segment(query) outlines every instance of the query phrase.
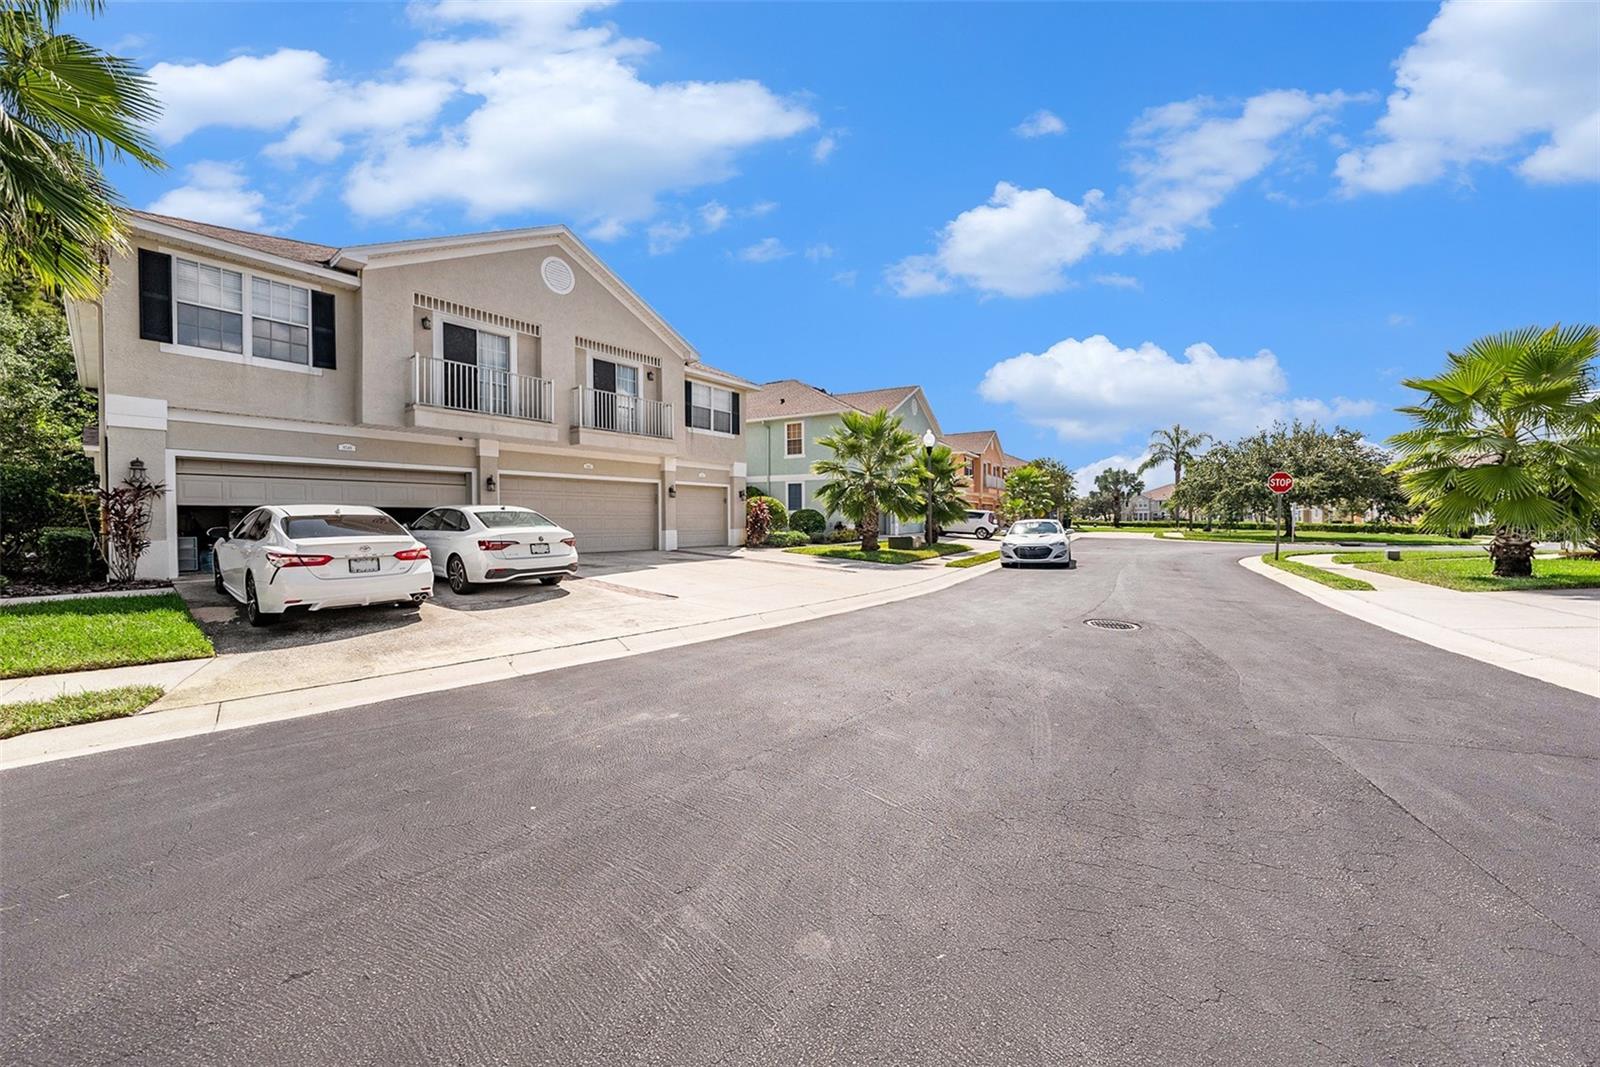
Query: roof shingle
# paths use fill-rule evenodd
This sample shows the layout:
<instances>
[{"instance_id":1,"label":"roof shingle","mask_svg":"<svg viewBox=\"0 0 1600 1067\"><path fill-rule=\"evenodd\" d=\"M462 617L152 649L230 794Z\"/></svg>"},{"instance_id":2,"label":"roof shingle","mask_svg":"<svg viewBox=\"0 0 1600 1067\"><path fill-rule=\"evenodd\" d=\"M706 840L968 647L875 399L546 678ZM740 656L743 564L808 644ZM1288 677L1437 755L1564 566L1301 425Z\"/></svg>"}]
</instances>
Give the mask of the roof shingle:
<instances>
[{"instance_id":1,"label":"roof shingle","mask_svg":"<svg viewBox=\"0 0 1600 1067\"><path fill-rule=\"evenodd\" d=\"M252 250L311 265L325 266L337 251L336 247L219 226L192 220L129 209L126 213L134 217L188 231L211 239L229 242Z\"/></svg>"},{"instance_id":2,"label":"roof shingle","mask_svg":"<svg viewBox=\"0 0 1600 1067\"><path fill-rule=\"evenodd\" d=\"M838 397L796 379L784 379L763 384L759 390L747 397L745 419L751 420L833 414L853 409L853 405Z\"/></svg>"},{"instance_id":3,"label":"roof shingle","mask_svg":"<svg viewBox=\"0 0 1600 1067\"><path fill-rule=\"evenodd\" d=\"M911 385L835 394L836 398L851 406L871 414L881 408L892 411L919 388L914 385Z\"/></svg>"}]
</instances>

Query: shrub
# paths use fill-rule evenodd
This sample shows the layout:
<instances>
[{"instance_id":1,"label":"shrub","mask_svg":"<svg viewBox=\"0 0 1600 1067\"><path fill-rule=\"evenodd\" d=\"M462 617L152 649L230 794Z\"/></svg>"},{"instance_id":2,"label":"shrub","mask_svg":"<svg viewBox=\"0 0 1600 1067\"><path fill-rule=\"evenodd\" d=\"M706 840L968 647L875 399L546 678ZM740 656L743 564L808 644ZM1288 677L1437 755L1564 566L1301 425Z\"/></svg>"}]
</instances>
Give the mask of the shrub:
<instances>
[{"instance_id":1,"label":"shrub","mask_svg":"<svg viewBox=\"0 0 1600 1067\"><path fill-rule=\"evenodd\" d=\"M773 530L788 530L790 523L790 516L787 508L781 501L771 497L762 497L770 511Z\"/></svg>"},{"instance_id":2,"label":"shrub","mask_svg":"<svg viewBox=\"0 0 1600 1067\"><path fill-rule=\"evenodd\" d=\"M772 531L772 519L770 505L776 502L764 497L747 498L746 513L746 544L751 547L759 547L766 543Z\"/></svg>"},{"instance_id":3,"label":"shrub","mask_svg":"<svg viewBox=\"0 0 1600 1067\"><path fill-rule=\"evenodd\" d=\"M39 539L41 560L46 577L51 581L66 584L89 582L95 577L95 540L90 530L82 528L48 527L41 530Z\"/></svg>"},{"instance_id":4,"label":"shrub","mask_svg":"<svg viewBox=\"0 0 1600 1067\"><path fill-rule=\"evenodd\" d=\"M777 530L768 535L767 544L775 548L790 548L810 544L810 536L800 530Z\"/></svg>"},{"instance_id":5,"label":"shrub","mask_svg":"<svg viewBox=\"0 0 1600 1067\"><path fill-rule=\"evenodd\" d=\"M790 529L801 531L809 535L817 534L825 530L827 525L825 516L817 510L809 508L800 508L791 513L789 517L789 525Z\"/></svg>"}]
</instances>

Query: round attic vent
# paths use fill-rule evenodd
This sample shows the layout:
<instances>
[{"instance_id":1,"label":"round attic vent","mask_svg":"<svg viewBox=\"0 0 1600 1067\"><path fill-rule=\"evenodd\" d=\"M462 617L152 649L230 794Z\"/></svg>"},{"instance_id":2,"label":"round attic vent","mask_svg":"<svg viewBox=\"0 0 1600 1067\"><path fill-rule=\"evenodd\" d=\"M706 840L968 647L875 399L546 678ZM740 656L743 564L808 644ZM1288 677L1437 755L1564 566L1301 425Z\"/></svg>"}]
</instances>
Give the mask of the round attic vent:
<instances>
[{"instance_id":1,"label":"round attic vent","mask_svg":"<svg viewBox=\"0 0 1600 1067\"><path fill-rule=\"evenodd\" d=\"M551 291L559 295L569 294L575 286L575 275L569 264L558 257L549 257L544 260L541 266L541 275L544 282Z\"/></svg>"}]
</instances>

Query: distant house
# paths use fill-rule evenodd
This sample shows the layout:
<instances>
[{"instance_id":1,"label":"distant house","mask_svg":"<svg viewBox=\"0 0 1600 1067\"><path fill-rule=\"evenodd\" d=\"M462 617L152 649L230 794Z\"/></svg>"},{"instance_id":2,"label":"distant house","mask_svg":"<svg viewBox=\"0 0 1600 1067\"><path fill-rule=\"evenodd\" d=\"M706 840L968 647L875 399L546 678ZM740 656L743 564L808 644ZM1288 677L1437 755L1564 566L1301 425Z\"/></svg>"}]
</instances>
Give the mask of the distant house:
<instances>
[{"instance_id":1,"label":"distant house","mask_svg":"<svg viewBox=\"0 0 1600 1067\"><path fill-rule=\"evenodd\" d=\"M1168 502L1175 488L1174 483L1147 490L1133 497L1124 507L1123 521L1159 521L1169 517Z\"/></svg>"}]
</instances>

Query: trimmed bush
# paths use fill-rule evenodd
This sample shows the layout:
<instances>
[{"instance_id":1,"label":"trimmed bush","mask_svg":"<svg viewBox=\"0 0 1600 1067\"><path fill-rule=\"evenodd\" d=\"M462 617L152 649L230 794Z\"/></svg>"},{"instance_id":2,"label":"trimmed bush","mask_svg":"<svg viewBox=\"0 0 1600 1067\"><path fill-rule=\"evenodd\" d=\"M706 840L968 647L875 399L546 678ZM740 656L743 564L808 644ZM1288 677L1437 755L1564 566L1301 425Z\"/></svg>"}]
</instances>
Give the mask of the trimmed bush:
<instances>
[{"instance_id":1,"label":"trimmed bush","mask_svg":"<svg viewBox=\"0 0 1600 1067\"><path fill-rule=\"evenodd\" d=\"M767 545L776 548L791 548L810 544L810 536L800 530L778 530L772 532L767 539Z\"/></svg>"},{"instance_id":2,"label":"trimmed bush","mask_svg":"<svg viewBox=\"0 0 1600 1067\"><path fill-rule=\"evenodd\" d=\"M94 537L90 530L84 528L48 527L40 531L40 558L46 577L51 581L65 584L89 582L93 580L96 571L95 544Z\"/></svg>"},{"instance_id":3,"label":"trimmed bush","mask_svg":"<svg viewBox=\"0 0 1600 1067\"><path fill-rule=\"evenodd\" d=\"M789 529L798 530L810 535L819 533L825 530L827 526L826 518L819 511L809 508L800 508L791 513L789 517Z\"/></svg>"},{"instance_id":4,"label":"trimmed bush","mask_svg":"<svg viewBox=\"0 0 1600 1067\"><path fill-rule=\"evenodd\" d=\"M790 526L790 515L786 506L776 498L764 497L762 499L767 505L770 511L773 530L788 530Z\"/></svg>"}]
</instances>

